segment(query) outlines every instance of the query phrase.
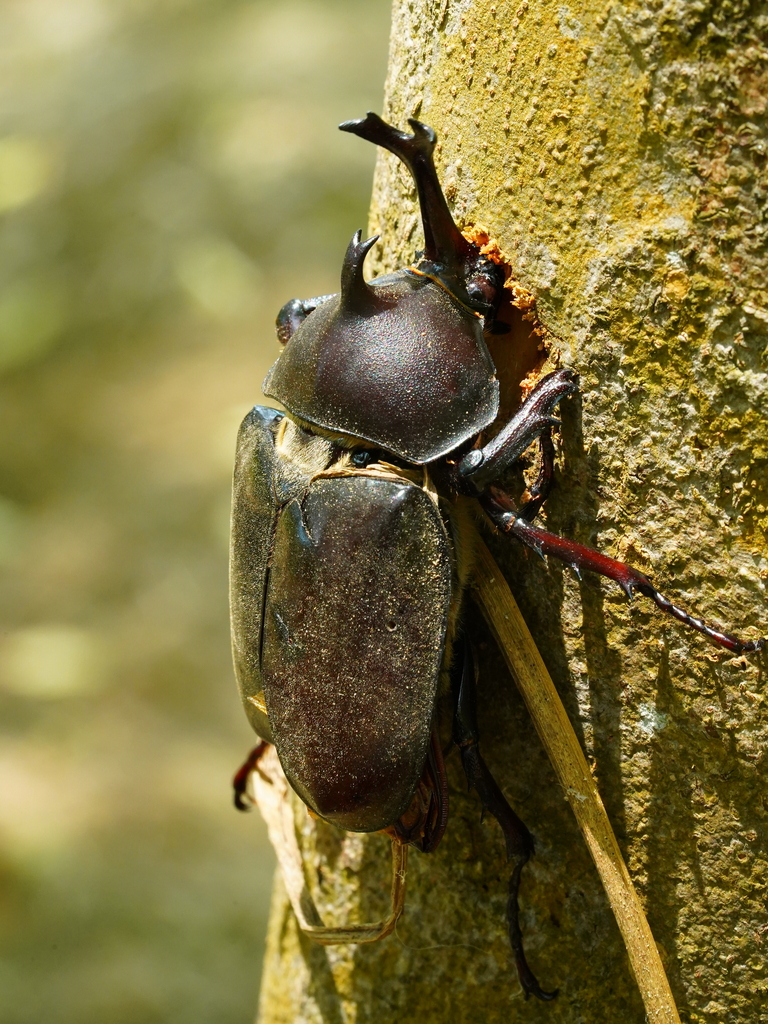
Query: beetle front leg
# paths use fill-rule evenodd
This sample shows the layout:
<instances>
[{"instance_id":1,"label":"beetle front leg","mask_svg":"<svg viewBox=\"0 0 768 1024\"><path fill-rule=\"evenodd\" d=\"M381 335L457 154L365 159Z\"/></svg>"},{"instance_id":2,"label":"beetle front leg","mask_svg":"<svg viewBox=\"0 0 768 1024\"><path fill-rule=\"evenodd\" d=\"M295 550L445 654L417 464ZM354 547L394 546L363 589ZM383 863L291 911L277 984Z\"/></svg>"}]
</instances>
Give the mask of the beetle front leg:
<instances>
[{"instance_id":1,"label":"beetle front leg","mask_svg":"<svg viewBox=\"0 0 768 1024\"><path fill-rule=\"evenodd\" d=\"M334 296L329 294L304 300L292 299L281 308L276 318L276 331L277 337L281 344L285 344L309 315L321 304Z\"/></svg>"},{"instance_id":2,"label":"beetle front leg","mask_svg":"<svg viewBox=\"0 0 768 1024\"><path fill-rule=\"evenodd\" d=\"M480 753L476 718L475 665L471 647L466 641L458 646L456 664L452 673L455 708L453 734L454 741L460 750L462 763L470 789L476 789L484 809L498 821L504 835L507 858L513 865L508 886L507 919L510 944L514 955L519 979L527 1000L531 994L544 1001L555 999L558 990L548 992L542 989L526 961L519 918L518 896L522 870L534 851L533 839L527 827L510 806L492 775Z\"/></svg>"},{"instance_id":3,"label":"beetle front leg","mask_svg":"<svg viewBox=\"0 0 768 1024\"><path fill-rule=\"evenodd\" d=\"M471 481L476 489L481 490L499 476L503 471L520 457L534 440L550 427L560 423L552 415L554 408L560 400L578 390L578 376L573 370L561 369L548 374L537 384L504 428L482 448L470 450L458 463L457 470L459 480Z\"/></svg>"},{"instance_id":4,"label":"beetle front leg","mask_svg":"<svg viewBox=\"0 0 768 1024\"><path fill-rule=\"evenodd\" d=\"M518 512L519 516L529 522L533 522L550 493L553 481L555 452L551 428L546 428L542 433L539 439L539 470L535 483L528 489L530 497L520 508Z\"/></svg>"},{"instance_id":5,"label":"beetle front leg","mask_svg":"<svg viewBox=\"0 0 768 1024\"><path fill-rule=\"evenodd\" d=\"M499 489L491 488L478 499L493 522L505 532L510 533L541 555L553 556L567 563L578 573L582 569L587 569L616 581L630 599L636 591L650 598L663 611L703 634L720 646L736 654L752 653L762 650L765 644L764 638L752 641L743 641L709 625L678 607L659 592L645 575L622 562L573 541L565 539L533 525L521 516L510 498Z\"/></svg>"}]
</instances>

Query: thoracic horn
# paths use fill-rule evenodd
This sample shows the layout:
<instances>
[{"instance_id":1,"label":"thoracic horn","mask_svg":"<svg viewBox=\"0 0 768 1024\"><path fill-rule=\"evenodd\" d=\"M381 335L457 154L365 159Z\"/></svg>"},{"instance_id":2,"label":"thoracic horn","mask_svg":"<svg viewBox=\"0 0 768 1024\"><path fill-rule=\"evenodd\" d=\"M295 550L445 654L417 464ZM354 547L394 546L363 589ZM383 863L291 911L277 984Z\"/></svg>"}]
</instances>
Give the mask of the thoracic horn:
<instances>
[{"instance_id":1,"label":"thoracic horn","mask_svg":"<svg viewBox=\"0 0 768 1024\"><path fill-rule=\"evenodd\" d=\"M374 236L361 242L361 231L357 230L348 247L342 267L341 280L341 309L363 315L373 313L380 305L375 293L363 279L363 266L366 255L380 236Z\"/></svg>"}]
</instances>

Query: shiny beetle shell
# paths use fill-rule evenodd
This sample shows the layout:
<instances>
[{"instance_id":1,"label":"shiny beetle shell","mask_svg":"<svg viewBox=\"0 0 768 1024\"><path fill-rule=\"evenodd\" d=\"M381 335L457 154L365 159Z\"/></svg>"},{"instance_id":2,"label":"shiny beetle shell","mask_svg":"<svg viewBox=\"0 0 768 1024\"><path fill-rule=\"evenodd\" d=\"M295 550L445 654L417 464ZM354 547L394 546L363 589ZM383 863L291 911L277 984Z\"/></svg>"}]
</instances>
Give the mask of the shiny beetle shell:
<instances>
[{"instance_id":1,"label":"shiny beetle shell","mask_svg":"<svg viewBox=\"0 0 768 1024\"><path fill-rule=\"evenodd\" d=\"M303 480L280 480L282 463L275 450L275 428L282 418L271 410L255 408L244 421L239 438L234 491L231 594L236 672L245 708L257 733L274 743L289 781L305 802L322 817L342 828L370 832L387 827L405 812L416 788L429 745L453 586L453 557L450 539L435 500L426 490L393 474L360 471Z\"/></svg>"},{"instance_id":2,"label":"shiny beetle shell","mask_svg":"<svg viewBox=\"0 0 768 1024\"><path fill-rule=\"evenodd\" d=\"M280 401L290 412L313 424L372 442L417 465L442 457L475 436L493 421L499 409L499 389L493 362L483 339L483 321L431 278L406 270L364 284L369 302L353 302L349 288L320 305L294 333L263 384L265 394Z\"/></svg>"}]
</instances>

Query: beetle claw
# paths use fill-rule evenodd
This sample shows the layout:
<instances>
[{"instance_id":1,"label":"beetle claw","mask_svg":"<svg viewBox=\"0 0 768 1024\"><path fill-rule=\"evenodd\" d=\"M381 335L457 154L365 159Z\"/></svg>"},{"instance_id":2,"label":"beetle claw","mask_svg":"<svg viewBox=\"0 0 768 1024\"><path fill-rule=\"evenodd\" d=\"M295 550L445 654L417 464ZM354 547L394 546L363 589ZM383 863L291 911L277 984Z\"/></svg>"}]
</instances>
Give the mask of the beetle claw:
<instances>
[{"instance_id":1,"label":"beetle claw","mask_svg":"<svg viewBox=\"0 0 768 1024\"><path fill-rule=\"evenodd\" d=\"M528 988L524 987L524 995L526 1000L532 995L542 1001L552 1001L559 995L559 989L555 989L550 991L543 990L536 981L535 986Z\"/></svg>"}]
</instances>

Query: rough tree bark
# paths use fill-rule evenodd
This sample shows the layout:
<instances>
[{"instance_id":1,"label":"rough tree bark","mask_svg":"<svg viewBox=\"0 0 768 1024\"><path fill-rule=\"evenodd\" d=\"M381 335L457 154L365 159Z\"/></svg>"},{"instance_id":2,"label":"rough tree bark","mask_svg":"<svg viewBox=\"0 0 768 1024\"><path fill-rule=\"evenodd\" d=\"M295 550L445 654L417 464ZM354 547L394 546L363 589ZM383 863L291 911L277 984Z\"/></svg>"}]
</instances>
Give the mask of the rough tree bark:
<instances>
[{"instance_id":1,"label":"rough tree bark","mask_svg":"<svg viewBox=\"0 0 768 1024\"><path fill-rule=\"evenodd\" d=\"M434 126L441 138L438 166L459 223L487 232L505 254L517 280L534 295L547 346L538 354L523 320L493 346L508 404L515 402L519 377L542 362L572 366L581 374L583 397L563 404L559 470L546 526L633 563L690 610L751 637L766 629L768 466L766 339L768 316L765 159L768 82L768 4L743 0L654 0L620 3L585 0L395 0L385 117L400 126L412 115ZM765 658L733 658L664 617L640 597L630 606L615 585L530 558L511 539L489 538L580 735L662 953L683 1021L767 1022L765 961L768 794L761 778L768 730L762 684ZM485 755L504 791L537 836L537 855L525 873L521 909L530 960L544 985L561 987L555 1004L524 1002L509 957L504 916L506 874L501 833L466 791L457 757L450 757L451 821L441 848L431 856L411 855L406 912L395 934L374 947L318 947L300 936L279 884L274 897L260 1012L260 1023L386 1024L396 1021L642 1022L644 1015L618 932L580 835L515 690L478 614L469 608L470 627L484 648L480 719ZM310 885L322 915L331 921L374 920L387 910L389 844L378 836L343 835L309 819L297 800L296 821ZM420 243L412 183L392 157L380 156L371 224L387 248L377 270L403 265Z\"/></svg>"}]
</instances>

